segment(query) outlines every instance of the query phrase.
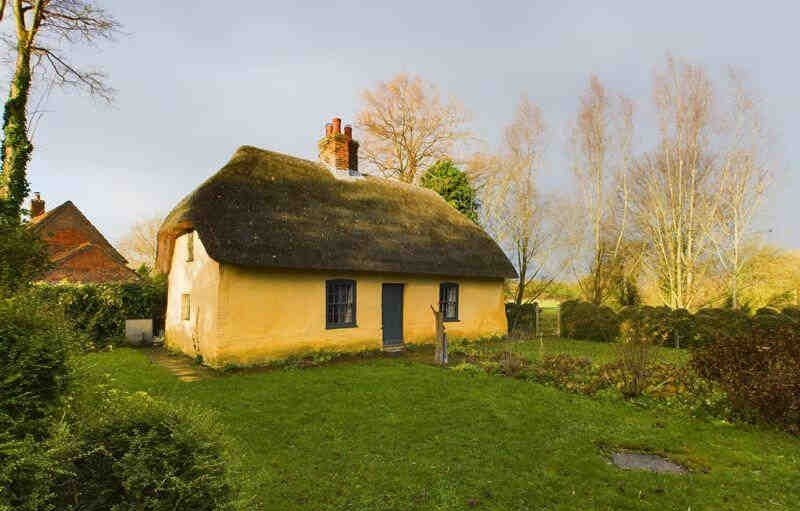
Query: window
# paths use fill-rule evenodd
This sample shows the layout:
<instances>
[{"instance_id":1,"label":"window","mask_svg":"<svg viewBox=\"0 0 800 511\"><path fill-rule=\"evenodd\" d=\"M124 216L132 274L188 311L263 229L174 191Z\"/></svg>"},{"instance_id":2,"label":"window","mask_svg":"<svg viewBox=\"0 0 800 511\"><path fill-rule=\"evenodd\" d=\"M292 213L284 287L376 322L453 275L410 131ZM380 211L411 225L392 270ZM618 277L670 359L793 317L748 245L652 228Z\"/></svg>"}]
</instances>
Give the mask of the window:
<instances>
[{"instance_id":1,"label":"window","mask_svg":"<svg viewBox=\"0 0 800 511\"><path fill-rule=\"evenodd\" d=\"M187 247L187 251L186 262L190 262L194 260L194 231L192 231L187 234L186 239Z\"/></svg>"},{"instance_id":2,"label":"window","mask_svg":"<svg viewBox=\"0 0 800 511\"><path fill-rule=\"evenodd\" d=\"M443 321L458 321L458 311L459 285L455 283L440 283L439 300L439 309L443 314Z\"/></svg>"},{"instance_id":3,"label":"window","mask_svg":"<svg viewBox=\"0 0 800 511\"><path fill-rule=\"evenodd\" d=\"M331 328L356 327L356 285L354 280L349 280L340 279L326 281L326 328Z\"/></svg>"},{"instance_id":4,"label":"window","mask_svg":"<svg viewBox=\"0 0 800 511\"><path fill-rule=\"evenodd\" d=\"M190 312L191 308L190 295L188 294L182 294L181 301L181 319L185 321L190 320Z\"/></svg>"}]
</instances>

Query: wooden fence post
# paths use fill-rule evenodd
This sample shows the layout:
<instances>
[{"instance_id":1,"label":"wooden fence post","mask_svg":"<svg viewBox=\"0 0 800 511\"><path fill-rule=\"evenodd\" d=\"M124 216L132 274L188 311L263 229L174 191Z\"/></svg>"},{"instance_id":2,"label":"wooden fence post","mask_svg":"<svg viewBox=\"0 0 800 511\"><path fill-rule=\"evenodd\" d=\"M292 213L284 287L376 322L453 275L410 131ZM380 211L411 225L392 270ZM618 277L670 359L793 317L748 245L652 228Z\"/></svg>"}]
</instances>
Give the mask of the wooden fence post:
<instances>
[{"instance_id":1,"label":"wooden fence post","mask_svg":"<svg viewBox=\"0 0 800 511\"><path fill-rule=\"evenodd\" d=\"M431 306L431 309L434 315L435 321L436 342L435 351L435 363L444 366L448 364L447 343L445 329L442 312L435 309Z\"/></svg>"}]
</instances>

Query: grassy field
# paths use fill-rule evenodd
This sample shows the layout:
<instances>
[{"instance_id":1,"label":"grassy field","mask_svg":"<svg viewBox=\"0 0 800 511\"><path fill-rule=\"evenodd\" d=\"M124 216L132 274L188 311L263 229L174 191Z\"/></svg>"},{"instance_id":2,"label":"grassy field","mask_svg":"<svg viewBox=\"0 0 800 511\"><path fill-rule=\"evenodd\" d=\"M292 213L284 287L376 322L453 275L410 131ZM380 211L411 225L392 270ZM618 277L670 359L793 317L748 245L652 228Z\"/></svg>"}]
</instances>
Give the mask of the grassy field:
<instances>
[{"instance_id":1,"label":"grassy field","mask_svg":"<svg viewBox=\"0 0 800 511\"><path fill-rule=\"evenodd\" d=\"M613 343L608 343L557 338L544 338L541 343L537 341L507 341L492 343L487 343L487 348L494 351L511 351L532 360L536 360L545 355L550 355L562 353L577 357L587 357L597 364L603 364L617 359L617 345ZM653 359L679 364L685 364L689 358L689 351L660 347L653 347Z\"/></svg>"},{"instance_id":2,"label":"grassy field","mask_svg":"<svg viewBox=\"0 0 800 511\"><path fill-rule=\"evenodd\" d=\"M224 375L190 383L182 382L160 366L153 364L143 350L120 349L87 357L80 369L92 379L111 375L115 386L132 391L142 390L178 402L197 404L215 411L231 439L246 492L254 497L253 509L376 510L449 510L472 509L511 510L663 510L733 510L798 509L800 498L800 440L772 430L696 420L676 412L672 414L642 410L624 402L585 397L518 380L444 370L402 358L383 358L302 370L279 370ZM687 476L622 471L609 464L602 450L610 445L662 452L693 469ZM607 347L586 346L590 355L604 358Z\"/></svg>"}]
</instances>

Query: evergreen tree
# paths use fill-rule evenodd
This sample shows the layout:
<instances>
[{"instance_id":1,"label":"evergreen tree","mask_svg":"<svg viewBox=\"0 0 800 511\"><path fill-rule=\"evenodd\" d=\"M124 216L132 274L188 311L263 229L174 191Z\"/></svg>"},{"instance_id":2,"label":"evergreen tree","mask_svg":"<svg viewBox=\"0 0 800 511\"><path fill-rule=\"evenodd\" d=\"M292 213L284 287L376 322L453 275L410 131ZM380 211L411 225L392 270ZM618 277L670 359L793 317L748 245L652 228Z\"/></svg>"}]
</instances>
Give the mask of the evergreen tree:
<instances>
[{"instance_id":1,"label":"evergreen tree","mask_svg":"<svg viewBox=\"0 0 800 511\"><path fill-rule=\"evenodd\" d=\"M450 160L440 160L429 168L422 177L421 185L436 192L455 208L477 224L479 203L476 197L476 191L470 184L468 176L462 171Z\"/></svg>"}]
</instances>

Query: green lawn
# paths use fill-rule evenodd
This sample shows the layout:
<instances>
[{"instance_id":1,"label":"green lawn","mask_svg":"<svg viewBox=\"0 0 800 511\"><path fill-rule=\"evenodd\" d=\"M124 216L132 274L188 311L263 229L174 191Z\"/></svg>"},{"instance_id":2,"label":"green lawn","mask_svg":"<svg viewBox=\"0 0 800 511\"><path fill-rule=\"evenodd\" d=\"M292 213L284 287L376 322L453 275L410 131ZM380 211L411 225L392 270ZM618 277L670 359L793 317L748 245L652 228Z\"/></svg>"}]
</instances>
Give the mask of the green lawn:
<instances>
[{"instance_id":1,"label":"green lawn","mask_svg":"<svg viewBox=\"0 0 800 511\"><path fill-rule=\"evenodd\" d=\"M617 359L617 344L591 341L556 338L544 338L541 343L537 341L508 341L489 343L485 343L486 348L495 351L512 351L532 360L537 360L542 356L563 353L578 357L587 357L597 364L603 364ZM653 347L653 357L658 360L679 364L685 364L689 358L689 350L660 347Z\"/></svg>"},{"instance_id":2,"label":"green lawn","mask_svg":"<svg viewBox=\"0 0 800 511\"><path fill-rule=\"evenodd\" d=\"M255 498L253 509L374 510L443 509L544 510L706 509L721 510L797 509L800 505L800 440L772 430L696 420L681 414L642 410L624 402L570 394L549 387L502 377L459 373L397 358L382 358L302 370L278 370L227 375L190 383L182 382L162 368L150 362L145 351L122 349L87 357L81 370L92 377L111 374L117 386L131 391L142 390L176 401L196 404L215 410L230 438L244 473L244 489ZM600 446L640 447L668 454L694 469L686 476L620 471L607 463ZM592 346L591 352L600 357L607 347Z\"/></svg>"}]
</instances>

